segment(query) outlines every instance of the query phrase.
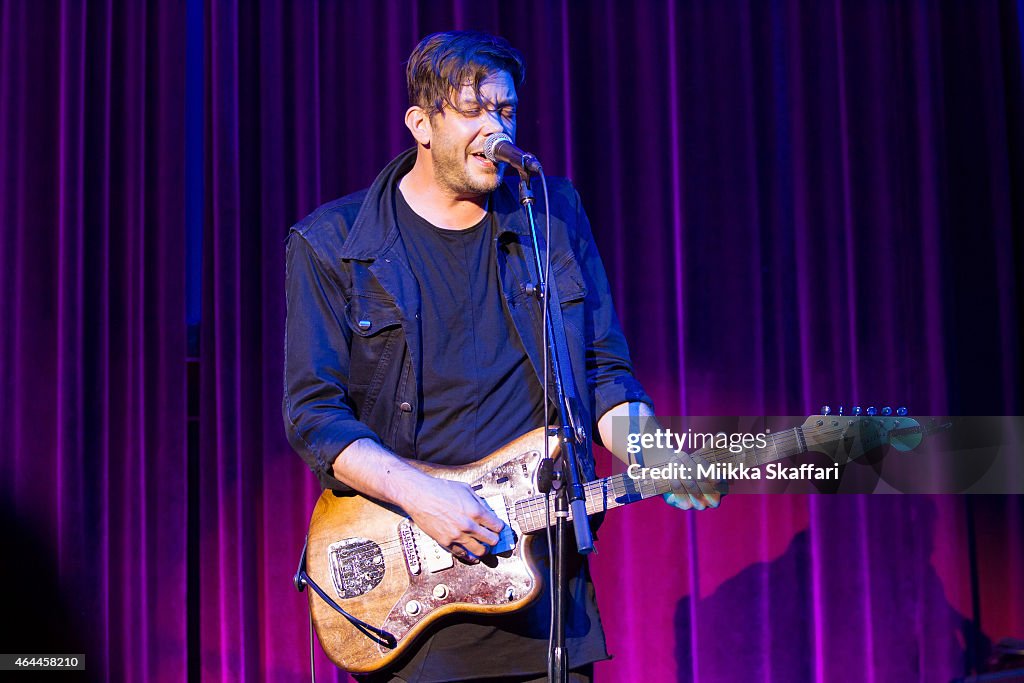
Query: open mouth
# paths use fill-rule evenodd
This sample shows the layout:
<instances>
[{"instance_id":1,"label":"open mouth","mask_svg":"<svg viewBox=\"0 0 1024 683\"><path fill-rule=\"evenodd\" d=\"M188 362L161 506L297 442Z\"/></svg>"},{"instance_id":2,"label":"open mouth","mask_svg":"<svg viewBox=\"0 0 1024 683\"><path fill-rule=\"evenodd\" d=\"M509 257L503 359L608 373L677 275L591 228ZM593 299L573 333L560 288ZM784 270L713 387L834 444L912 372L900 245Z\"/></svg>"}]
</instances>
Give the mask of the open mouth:
<instances>
[{"instance_id":1,"label":"open mouth","mask_svg":"<svg viewBox=\"0 0 1024 683\"><path fill-rule=\"evenodd\" d=\"M495 169L496 165L491 161L487 158L483 152L476 152L471 154L484 168L491 169Z\"/></svg>"}]
</instances>

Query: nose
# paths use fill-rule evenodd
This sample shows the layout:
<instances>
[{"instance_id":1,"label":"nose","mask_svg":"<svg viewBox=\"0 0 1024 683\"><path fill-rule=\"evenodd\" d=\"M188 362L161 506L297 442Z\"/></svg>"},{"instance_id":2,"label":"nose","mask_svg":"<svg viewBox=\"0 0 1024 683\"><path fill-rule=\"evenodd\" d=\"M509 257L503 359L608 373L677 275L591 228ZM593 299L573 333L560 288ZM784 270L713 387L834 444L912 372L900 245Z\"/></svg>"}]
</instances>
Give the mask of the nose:
<instances>
[{"instance_id":1,"label":"nose","mask_svg":"<svg viewBox=\"0 0 1024 683\"><path fill-rule=\"evenodd\" d=\"M503 123L503 119L498 111L487 111L484 116L481 132L486 136L496 133L506 132Z\"/></svg>"}]
</instances>

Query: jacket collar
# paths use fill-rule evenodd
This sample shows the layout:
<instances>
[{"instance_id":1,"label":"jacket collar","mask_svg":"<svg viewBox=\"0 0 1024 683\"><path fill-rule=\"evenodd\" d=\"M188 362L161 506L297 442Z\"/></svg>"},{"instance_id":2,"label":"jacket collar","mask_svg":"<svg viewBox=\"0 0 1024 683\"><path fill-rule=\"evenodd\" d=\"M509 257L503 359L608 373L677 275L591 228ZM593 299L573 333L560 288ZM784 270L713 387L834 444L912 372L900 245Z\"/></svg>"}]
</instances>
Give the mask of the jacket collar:
<instances>
[{"instance_id":1,"label":"jacket collar","mask_svg":"<svg viewBox=\"0 0 1024 683\"><path fill-rule=\"evenodd\" d=\"M412 168L416 158L416 149L412 148L399 155L384 168L367 191L351 230L340 252L341 259L374 260L394 243L398 235L393 199L399 180ZM499 233L510 232L521 235L529 235L529 229L517 198L517 191L512 188L513 178L504 180L492 194L494 212L498 223Z\"/></svg>"}]
</instances>

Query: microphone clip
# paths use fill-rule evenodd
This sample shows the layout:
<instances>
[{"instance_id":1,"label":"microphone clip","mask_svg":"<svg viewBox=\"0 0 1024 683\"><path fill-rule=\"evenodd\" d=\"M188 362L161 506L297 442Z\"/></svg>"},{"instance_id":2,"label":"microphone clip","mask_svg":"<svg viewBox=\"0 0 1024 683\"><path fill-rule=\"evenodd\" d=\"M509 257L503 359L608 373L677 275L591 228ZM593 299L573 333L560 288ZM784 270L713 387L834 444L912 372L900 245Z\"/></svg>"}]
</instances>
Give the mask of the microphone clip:
<instances>
[{"instance_id":1,"label":"microphone clip","mask_svg":"<svg viewBox=\"0 0 1024 683\"><path fill-rule=\"evenodd\" d=\"M519 191L519 203L524 206L531 205L534 203L534 194L530 184L530 175L523 170L517 169L520 176Z\"/></svg>"}]
</instances>

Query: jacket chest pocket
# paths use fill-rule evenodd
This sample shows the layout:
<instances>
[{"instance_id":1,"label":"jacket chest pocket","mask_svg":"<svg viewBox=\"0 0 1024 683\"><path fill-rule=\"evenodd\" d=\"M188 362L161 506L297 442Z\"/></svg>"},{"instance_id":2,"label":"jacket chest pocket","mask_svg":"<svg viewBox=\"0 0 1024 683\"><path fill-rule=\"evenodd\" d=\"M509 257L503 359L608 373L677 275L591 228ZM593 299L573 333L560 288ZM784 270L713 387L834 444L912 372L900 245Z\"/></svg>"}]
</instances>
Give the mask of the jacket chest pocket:
<instances>
[{"instance_id":1,"label":"jacket chest pocket","mask_svg":"<svg viewBox=\"0 0 1024 683\"><path fill-rule=\"evenodd\" d=\"M568 252L552 266L553 274L562 311L567 328L567 335L575 334L579 340L584 340L585 324L585 301L587 293L587 288L580 268L572 253Z\"/></svg>"},{"instance_id":2,"label":"jacket chest pocket","mask_svg":"<svg viewBox=\"0 0 1024 683\"><path fill-rule=\"evenodd\" d=\"M396 304L391 300L361 295L354 293L347 304L345 313L346 323L352 333L350 346L349 383L348 390L351 397L362 412L369 412L387 379L401 360L405 344L400 312Z\"/></svg>"}]
</instances>

